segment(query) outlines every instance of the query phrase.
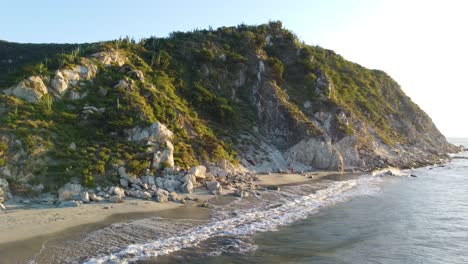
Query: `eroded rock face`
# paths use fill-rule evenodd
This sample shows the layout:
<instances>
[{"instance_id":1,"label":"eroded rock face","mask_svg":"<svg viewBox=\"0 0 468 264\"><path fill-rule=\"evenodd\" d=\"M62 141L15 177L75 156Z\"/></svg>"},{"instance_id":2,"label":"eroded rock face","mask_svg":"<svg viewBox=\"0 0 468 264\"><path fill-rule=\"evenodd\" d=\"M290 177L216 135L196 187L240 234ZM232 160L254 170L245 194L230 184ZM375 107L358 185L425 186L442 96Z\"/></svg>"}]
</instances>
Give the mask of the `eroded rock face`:
<instances>
[{"instance_id":1,"label":"eroded rock face","mask_svg":"<svg viewBox=\"0 0 468 264\"><path fill-rule=\"evenodd\" d=\"M308 139L304 139L297 144L288 149L285 155L288 161L293 162L300 162L318 169L332 170L343 171L343 159L339 152L331 145L331 143L312 138Z\"/></svg>"},{"instance_id":2,"label":"eroded rock face","mask_svg":"<svg viewBox=\"0 0 468 264\"><path fill-rule=\"evenodd\" d=\"M8 89L4 90L5 95L11 95L27 101L31 103L37 103L44 95L48 94L47 88L42 79L38 76L30 76L19 83L13 86Z\"/></svg>"}]
</instances>

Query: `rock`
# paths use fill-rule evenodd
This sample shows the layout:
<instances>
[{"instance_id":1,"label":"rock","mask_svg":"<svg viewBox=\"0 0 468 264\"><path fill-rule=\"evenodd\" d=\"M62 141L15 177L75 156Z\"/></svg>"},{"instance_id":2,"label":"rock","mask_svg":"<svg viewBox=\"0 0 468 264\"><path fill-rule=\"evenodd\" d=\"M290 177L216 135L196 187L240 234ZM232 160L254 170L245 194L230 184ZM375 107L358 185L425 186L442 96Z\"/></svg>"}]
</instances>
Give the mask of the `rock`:
<instances>
[{"instance_id":1,"label":"rock","mask_svg":"<svg viewBox=\"0 0 468 264\"><path fill-rule=\"evenodd\" d=\"M124 197L125 195L124 191L123 189L119 187L115 187L113 190L113 194L115 194L115 195Z\"/></svg>"},{"instance_id":2,"label":"rock","mask_svg":"<svg viewBox=\"0 0 468 264\"><path fill-rule=\"evenodd\" d=\"M41 77L35 76L30 76L19 83L3 91L6 95L10 95L24 100L31 103L36 103L45 95L49 93Z\"/></svg>"},{"instance_id":3,"label":"rock","mask_svg":"<svg viewBox=\"0 0 468 264\"><path fill-rule=\"evenodd\" d=\"M115 195L110 197L109 196L109 201L113 203L124 203L124 197L120 195Z\"/></svg>"},{"instance_id":4,"label":"rock","mask_svg":"<svg viewBox=\"0 0 468 264\"><path fill-rule=\"evenodd\" d=\"M209 181L205 183L208 190L211 194L220 194L222 189L222 186L218 183L220 182L214 181Z\"/></svg>"},{"instance_id":5,"label":"rock","mask_svg":"<svg viewBox=\"0 0 468 264\"><path fill-rule=\"evenodd\" d=\"M84 203L89 203L90 201L89 193L85 191L85 193L84 191L81 195L81 201Z\"/></svg>"},{"instance_id":6,"label":"rock","mask_svg":"<svg viewBox=\"0 0 468 264\"><path fill-rule=\"evenodd\" d=\"M146 192L143 192L143 197L144 199L148 199L148 200L152 198L152 194L148 192L144 191Z\"/></svg>"},{"instance_id":7,"label":"rock","mask_svg":"<svg viewBox=\"0 0 468 264\"><path fill-rule=\"evenodd\" d=\"M165 203L168 202L168 198L169 194L168 192L162 189L159 189L156 193L156 200L161 203Z\"/></svg>"},{"instance_id":8,"label":"rock","mask_svg":"<svg viewBox=\"0 0 468 264\"><path fill-rule=\"evenodd\" d=\"M265 187L269 190L279 191L280 189L280 187L278 186L267 186Z\"/></svg>"},{"instance_id":9,"label":"rock","mask_svg":"<svg viewBox=\"0 0 468 264\"><path fill-rule=\"evenodd\" d=\"M120 67L125 64L126 60L126 57L122 55L119 51L113 50L106 50L108 51L104 51L93 54L90 56L92 57L98 60L98 61L106 66L116 65Z\"/></svg>"},{"instance_id":10,"label":"rock","mask_svg":"<svg viewBox=\"0 0 468 264\"><path fill-rule=\"evenodd\" d=\"M59 201L70 200L77 198L79 199L80 196L82 191L82 187L80 184L72 183L68 183L66 184L58 190L59 196Z\"/></svg>"},{"instance_id":11,"label":"rock","mask_svg":"<svg viewBox=\"0 0 468 264\"><path fill-rule=\"evenodd\" d=\"M176 180L172 179L166 179L164 182L164 189L168 191L173 192L177 190L181 187L182 183Z\"/></svg>"},{"instance_id":12,"label":"rock","mask_svg":"<svg viewBox=\"0 0 468 264\"><path fill-rule=\"evenodd\" d=\"M153 185L157 184L155 182L155 180L153 176L142 176L141 179L142 183L145 183L149 185Z\"/></svg>"},{"instance_id":13,"label":"rock","mask_svg":"<svg viewBox=\"0 0 468 264\"><path fill-rule=\"evenodd\" d=\"M192 181L188 181L184 183L181 188L181 191L185 193L192 193L193 191L194 185Z\"/></svg>"},{"instance_id":14,"label":"rock","mask_svg":"<svg viewBox=\"0 0 468 264\"><path fill-rule=\"evenodd\" d=\"M129 176L126 172L126 171L125 167L119 167L118 169L118 173L120 177L126 180L130 183L135 184L141 184L141 181L134 177Z\"/></svg>"},{"instance_id":15,"label":"rock","mask_svg":"<svg viewBox=\"0 0 468 264\"><path fill-rule=\"evenodd\" d=\"M141 186L137 184L132 184L131 187L136 190L141 191L143 190Z\"/></svg>"},{"instance_id":16,"label":"rock","mask_svg":"<svg viewBox=\"0 0 468 264\"><path fill-rule=\"evenodd\" d=\"M410 173L410 177L419 177L417 175L411 174Z\"/></svg>"},{"instance_id":17,"label":"rock","mask_svg":"<svg viewBox=\"0 0 468 264\"><path fill-rule=\"evenodd\" d=\"M122 178L120 178L120 185L126 188L130 185L129 184L127 180Z\"/></svg>"},{"instance_id":18,"label":"rock","mask_svg":"<svg viewBox=\"0 0 468 264\"><path fill-rule=\"evenodd\" d=\"M242 190L238 190L235 194L236 196L242 198L250 196L248 195L250 194L246 191Z\"/></svg>"},{"instance_id":19,"label":"rock","mask_svg":"<svg viewBox=\"0 0 468 264\"><path fill-rule=\"evenodd\" d=\"M308 165L312 166L313 168L331 170L342 171L344 165L343 159L339 152L328 142L313 138L304 139L295 145L290 148L286 151L285 156L290 163L299 162Z\"/></svg>"},{"instance_id":20,"label":"rock","mask_svg":"<svg viewBox=\"0 0 468 264\"><path fill-rule=\"evenodd\" d=\"M11 190L10 192L9 186L9 182L8 184L7 180L0 178L0 198L1 198L5 201L11 199L12 197Z\"/></svg>"},{"instance_id":21,"label":"rock","mask_svg":"<svg viewBox=\"0 0 468 264\"><path fill-rule=\"evenodd\" d=\"M6 210L6 208L2 203L1 201L0 204L0 209L2 210Z\"/></svg>"},{"instance_id":22,"label":"rock","mask_svg":"<svg viewBox=\"0 0 468 264\"><path fill-rule=\"evenodd\" d=\"M96 76L97 70L97 66L92 63L86 59L82 59L79 65L76 65L71 68L63 68L56 71L54 77L50 80L50 86L51 88L59 98L64 96L68 91L72 91L72 88L76 88L81 81L86 81L90 80ZM75 95L71 96L70 95L70 99L81 99L83 95L81 95L75 91Z\"/></svg>"},{"instance_id":23,"label":"rock","mask_svg":"<svg viewBox=\"0 0 468 264\"><path fill-rule=\"evenodd\" d=\"M90 200L95 202L99 202L103 200L103 197L99 196L95 194L90 194L89 197Z\"/></svg>"},{"instance_id":24,"label":"rock","mask_svg":"<svg viewBox=\"0 0 468 264\"><path fill-rule=\"evenodd\" d=\"M204 179L206 176L206 167L201 165L193 167L188 171L188 173L193 175L198 179Z\"/></svg>"},{"instance_id":25,"label":"rock","mask_svg":"<svg viewBox=\"0 0 468 264\"><path fill-rule=\"evenodd\" d=\"M145 82L145 80L143 72L140 70L133 70L129 72L129 75L133 78L135 78L141 81L141 82Z\"/></svg>"},{"instance_id":26,"label":"rock","mask_svg":"<svg viewBox=\"0 0 468 264\"><path fill-rule=\"evenodd\" d=\"M65 201L63 202L62 202L57 206L61 208L70 207L78 207L82 204L80 202L76 201Z\"/></svg>"},{"instance_id":27,"label":"rock","mask_svg":"<svg viewBox=\"0 0 468 264\"><path fill-rule=\"evenodd\" d=\"M134 85L132 80L121 79L113 88L116 89L122 89L128 91L134 90L133 89L133 87Z\"/></svg>"},{"instance_id":28,"label":"rock","mask_svg":"<svg viewBox=\"0 0 468 264\"><path fill-rule=\"evenodd\" d=\"M179 197L177 193L175 192L169 192L168 199L170 201L171 201L175 202L179 200Z\"/></svg>"}]
</instances>

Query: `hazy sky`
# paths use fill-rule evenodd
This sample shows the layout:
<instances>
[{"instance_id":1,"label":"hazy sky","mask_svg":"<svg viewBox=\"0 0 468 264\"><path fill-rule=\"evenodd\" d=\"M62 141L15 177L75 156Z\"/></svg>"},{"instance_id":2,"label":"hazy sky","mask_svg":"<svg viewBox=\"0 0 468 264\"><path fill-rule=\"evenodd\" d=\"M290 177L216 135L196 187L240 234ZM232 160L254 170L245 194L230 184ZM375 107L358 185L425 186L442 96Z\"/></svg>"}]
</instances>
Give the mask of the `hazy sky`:
<instances>
[{"instance_id":1,"label":"hazy sky","mask_svg":"<svg viewBox=\"0 0 468 264\"><path fill-rule=\"evenodd\" d=\"M213 0L130 1L112 0L83 0L79 1L29 0L0 0L1 11L0 22L0 39L19 42L88 42L112 39L128 35L138 38L152 36L165 36L172 31L183 31L200 28L237 25L243 22L247 24L259 24L274 20L282 20L285 27L293 31L305 42L334 50L348 59L367 67L384 70L400 83L404 91L431 116L438 127L446 136L468 137L468 95L466 82L468 57L468 1L444 0L439 1L361 0L352 1L328 0L317 1L309 0L270 0L266 1L244 0L229 1Z\"/></svg>"}]
</instances>

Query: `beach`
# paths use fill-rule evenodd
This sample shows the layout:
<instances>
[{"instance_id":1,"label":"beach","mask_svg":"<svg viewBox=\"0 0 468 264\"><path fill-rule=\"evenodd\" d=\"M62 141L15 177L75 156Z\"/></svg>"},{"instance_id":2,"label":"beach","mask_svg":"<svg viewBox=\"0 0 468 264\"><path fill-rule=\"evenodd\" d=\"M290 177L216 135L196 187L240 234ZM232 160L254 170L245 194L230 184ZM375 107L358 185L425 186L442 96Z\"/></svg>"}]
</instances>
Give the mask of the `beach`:
<instances>
[{"instance_id":1,"label":"beach","mask_svg":"<svg viewBox=\"0 0 468 264\"><path fill-rule=\"evenodd\" d=\"M3 261L9 261L6 257L10 256L11 263L26 261L40 251L44 242L91 231L116 223L153 216L158 216L174 218L186 218L209 219L208 210L204 210L199 205L217 196L209 194L205 187L199 187L191 194L186 195L195 201L185 204L173 202L163 203L138 199L125 199L125 203L96 203L84 204L78 207L60 208L45 206L27 209L22 208L7 210L0 214L0 251ZM295 185L318 180L324 177L337 175L336 172L317 171L304 174L271 174L259 175L258 186L274 186ZM223 190L220 196L232 196L233 191ZM20 259L15 259L15 254L20 254ZM341 173L340 175L346 175L346 173Z\"/></svg>"}]
</instances>

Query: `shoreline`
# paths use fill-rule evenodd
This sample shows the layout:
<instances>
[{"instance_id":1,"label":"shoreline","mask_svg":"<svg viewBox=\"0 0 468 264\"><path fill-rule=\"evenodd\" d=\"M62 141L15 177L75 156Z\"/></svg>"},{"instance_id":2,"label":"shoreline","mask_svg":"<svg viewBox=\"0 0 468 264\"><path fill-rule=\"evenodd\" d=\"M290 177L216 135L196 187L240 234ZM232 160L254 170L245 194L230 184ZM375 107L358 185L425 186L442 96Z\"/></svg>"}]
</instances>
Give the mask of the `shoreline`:
<instances>
[{"instance_id":1,"label":"shoreline","mask_svg":"<svg viewBox=\"0 0 468 264\"><path fill-rule=\"evenodd\" d=\"M173 202L161 203L152 200L126 199L124 203L100 203L84 204L78 207L60 208L55 207L21 208L6 210L0 216L0 250L8 244L49 236L60 233L69 229L78 227L84 225L93 225L108 221L109 219L118 215L145 214L152 214L156 215L164 211L178 209L185 210L195 207L204 202L217 196L209 194L205 187L199 187L191 194L186 195L192 198L199 200L185 204ZM258 175L260 181L256 182L259 186L267 187L272 186L297 185L321 179L325 177L338 175L343 176L352 174L346 172L342 173L327 171L318 171L314 172L309 172L304 175L298 174L280 174L276 173L272 174ZM221 196L232 195L233 192L229 190L222 190Z\"/></svg>"}]
</instances>

